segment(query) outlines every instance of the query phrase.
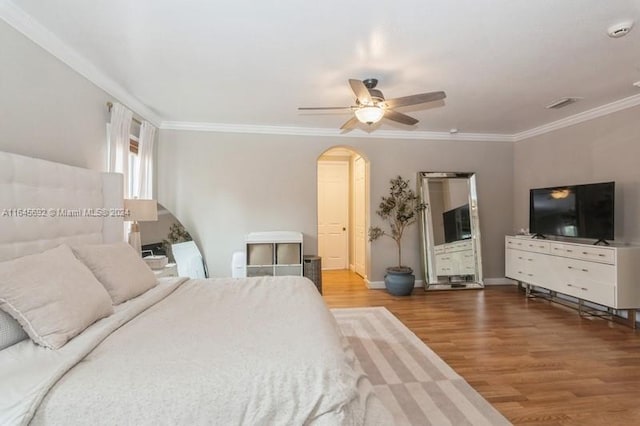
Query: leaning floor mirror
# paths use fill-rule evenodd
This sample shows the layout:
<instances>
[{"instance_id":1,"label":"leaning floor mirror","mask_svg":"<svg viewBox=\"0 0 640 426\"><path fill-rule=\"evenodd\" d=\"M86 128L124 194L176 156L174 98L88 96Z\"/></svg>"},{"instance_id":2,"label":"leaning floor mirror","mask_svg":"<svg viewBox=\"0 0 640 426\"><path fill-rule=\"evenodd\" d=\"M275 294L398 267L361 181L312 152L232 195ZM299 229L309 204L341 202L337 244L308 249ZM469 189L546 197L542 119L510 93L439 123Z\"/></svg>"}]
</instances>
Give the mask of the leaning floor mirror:
<instances>
[{"instance_id":1,"label":"leaning floor mirror","mask_svg":"<svg viewBox=\"0 0 640 426\"><path fill-rule=\"evenodd\" d=\"M483 288L481 245L475 173L445 172L420 172L417 179L419 197L424 206L421 216L421 244L426 290L464 289Z\"/></svg>"}]
</instances>

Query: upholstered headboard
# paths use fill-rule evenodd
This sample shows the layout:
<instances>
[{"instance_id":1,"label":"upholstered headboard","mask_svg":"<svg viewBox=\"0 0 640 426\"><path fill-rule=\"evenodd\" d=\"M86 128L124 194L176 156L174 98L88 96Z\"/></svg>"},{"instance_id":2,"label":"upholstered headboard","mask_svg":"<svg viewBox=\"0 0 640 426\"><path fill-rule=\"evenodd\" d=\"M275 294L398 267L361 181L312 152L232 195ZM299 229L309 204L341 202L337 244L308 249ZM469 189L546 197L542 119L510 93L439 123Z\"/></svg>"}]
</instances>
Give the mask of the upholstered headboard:
<instances>
[{"instance_id":1,"label":"upholstered headboard","mask_svg":"<svg viewBox=\"0 0 640 426\"><path fill-rule=\"evenodd\" d=\"M75 244L111 242L124 240L123 218L118 216L122 211L123 206L122 175L114 173L104 173L9 153L0 152L0 261L40 252L63 243Z\"/></svg>"}]
</instances>

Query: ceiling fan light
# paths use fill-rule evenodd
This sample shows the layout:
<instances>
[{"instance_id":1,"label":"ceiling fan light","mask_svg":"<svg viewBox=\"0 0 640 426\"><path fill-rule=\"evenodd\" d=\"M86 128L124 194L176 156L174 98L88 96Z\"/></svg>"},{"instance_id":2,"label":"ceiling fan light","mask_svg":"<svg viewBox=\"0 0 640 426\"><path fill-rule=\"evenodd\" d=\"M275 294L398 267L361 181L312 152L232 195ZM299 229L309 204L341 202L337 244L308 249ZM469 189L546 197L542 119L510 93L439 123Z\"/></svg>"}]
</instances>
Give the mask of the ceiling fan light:
<instances>
[{"instance_id":1,"label":"ceiling fan light","mask_svg":"<svg viewBox=\"0 0 640 426\"><path fill-rule=\"evenodd\" d=\"M364 106L366 107L359 108L355 110L355 115L358 120L359 121L366 124L372 124L376 123L381 120L384 114L384 110L377 106Z\"/></svg>"}]
</instances>

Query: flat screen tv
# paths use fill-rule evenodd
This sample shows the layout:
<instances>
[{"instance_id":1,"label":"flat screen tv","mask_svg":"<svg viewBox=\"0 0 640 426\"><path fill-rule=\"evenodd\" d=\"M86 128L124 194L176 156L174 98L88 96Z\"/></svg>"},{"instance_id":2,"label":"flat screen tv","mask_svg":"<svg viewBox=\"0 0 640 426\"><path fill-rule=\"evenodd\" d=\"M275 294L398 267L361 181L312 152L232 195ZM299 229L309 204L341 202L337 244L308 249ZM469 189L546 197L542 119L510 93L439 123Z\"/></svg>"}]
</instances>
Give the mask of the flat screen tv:
<instances>
[{"instance_id":1,"label":"flat screen tv","mask_svg":"<svg viewBox=\"0 0 640 426\"><path fill-rule=\"evenodd\" d=\"M469 205L467 204L445 212L443 214L445 241L447 243L460 240L471 239L471 229L469 209Z\"/></svg>"},{"instance_id":2,"label":"flat screen tv","mask_svg":"<svg viewBox=\"0 0 640 426\"><path fill-rule=\"evenodd\" d=\"M601 183L532 189L530 191L530 232L534 234L582 238L591 238L599 241L614 240L614 234L615 182Z\"/></svg>"}]
</instances>

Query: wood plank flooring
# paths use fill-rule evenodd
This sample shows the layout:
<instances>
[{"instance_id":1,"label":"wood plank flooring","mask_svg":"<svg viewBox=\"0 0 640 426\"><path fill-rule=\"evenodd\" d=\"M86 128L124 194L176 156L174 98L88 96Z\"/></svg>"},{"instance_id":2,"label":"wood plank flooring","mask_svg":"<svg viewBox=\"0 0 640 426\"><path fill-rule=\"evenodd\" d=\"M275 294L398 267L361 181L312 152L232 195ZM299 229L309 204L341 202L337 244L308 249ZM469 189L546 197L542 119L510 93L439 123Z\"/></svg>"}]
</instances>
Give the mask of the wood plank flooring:
<instances>
[{"instance_id":1,"label":"wood plank flooring","mask_svg":"<svg viewBox=\"0 0 640 426\"><path fill-rule=\"evenodd\" d=\"M528 299L514 286L492 286L482 290L467 290L428 292L417 288L411 297L393 297L384 290L368 290L360 277L348 271L325 271L323 275L324 300L330 308L345 307L385 306L513 423L529 425L623 425L640 424L640 332L602 319L583 319L574 310L538 299Z\"/></svg>"}]
</instances>

